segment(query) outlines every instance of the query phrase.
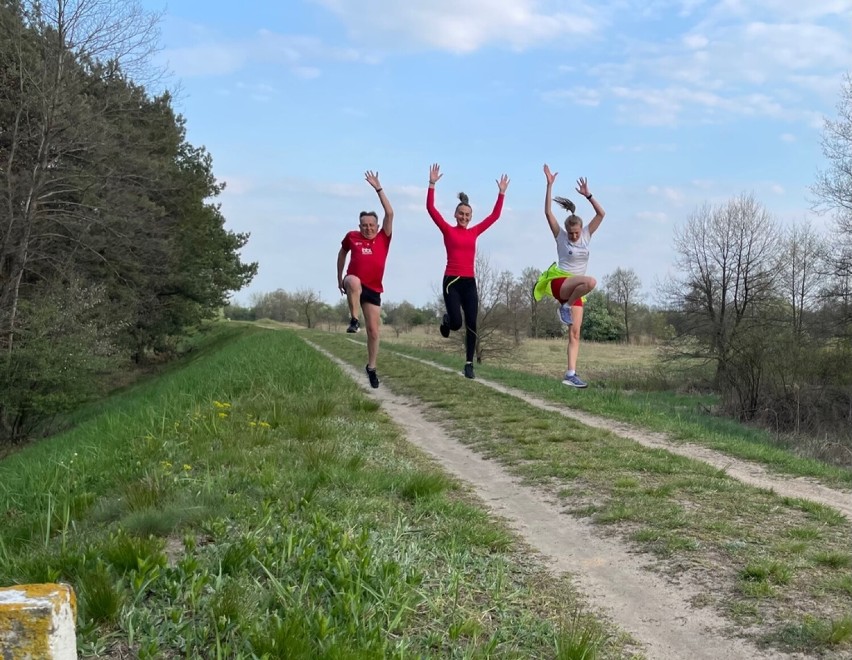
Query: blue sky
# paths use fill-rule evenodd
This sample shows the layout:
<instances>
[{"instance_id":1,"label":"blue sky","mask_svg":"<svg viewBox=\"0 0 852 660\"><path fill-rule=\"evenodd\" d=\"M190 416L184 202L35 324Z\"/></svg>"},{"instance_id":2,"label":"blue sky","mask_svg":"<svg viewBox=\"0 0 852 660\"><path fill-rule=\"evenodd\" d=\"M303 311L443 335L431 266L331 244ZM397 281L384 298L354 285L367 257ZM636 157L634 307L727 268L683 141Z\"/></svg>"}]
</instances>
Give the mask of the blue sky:
<instances>
[{"instance_id":1,"label":"blue sky","mask_svg":"<svg viewBox=\"0 0 852 660\"><path fill-rule=\"evenodd\" d=\"M616 0L303 0L226 2L142 0L147 10L162 10L160 63L168 68L178 110L187 118L189 141L212 152L216 176L228 185L220 200L230 230L252 233L242 257L261 264L256 279L234 299L248 305L253 293L306 288L317 289L328 303L337 302L335 258L343 235L357 226L358 211L381 208L363 173L377 169L397 215L386 273L384 300L422 305L434 300L446 261L441 236L424 211L429 164L439 162L445 175L438 186L438 207L450 218L458 190L469 193L476 220L490 212L503 171L511 177L503 216L477 243L494 269L519 274L526 266L546 267L555 259L555 246L543 214L543 162L559 173L554 192L576 199L580 216L591 217L589 205L574 192L574 179L584 175L608 214L593 241L589 272L601 278L618 267L634 269L642 280L646 301L653 302L655 285L671 270L673 229L703 202L718 203L744 192L753 193L783 224L810 219L819 227L831 226L828 218L813 215L809 190L824 162L820 146L823 117L834 117L843 77L852 62L852 0Z\"/></svg>"}]
</instances>

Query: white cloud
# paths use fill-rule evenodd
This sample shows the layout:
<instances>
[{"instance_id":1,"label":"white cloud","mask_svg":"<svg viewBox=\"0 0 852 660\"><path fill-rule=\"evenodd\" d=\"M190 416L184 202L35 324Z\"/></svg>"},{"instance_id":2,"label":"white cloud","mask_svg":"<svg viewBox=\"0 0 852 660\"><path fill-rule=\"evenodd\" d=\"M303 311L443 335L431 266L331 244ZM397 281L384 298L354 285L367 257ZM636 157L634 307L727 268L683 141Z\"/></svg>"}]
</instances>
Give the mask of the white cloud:
<instances>
[{"instance_id":1,"label":"white cloud","mask_svg":"<svg viewBox=\"0 0 852 660\"><path fill-rule=\"evenodd\" d=\"M542 93L542 99L547 102L559 102L564 101L579 105L594 107L599 105L601 100L601 95L599 91L585 87L575 87L570 89L554 90Z\"/></svg>"},{"instance_id":2,"label":"white cloud","mask_svg":"<svg viewBox=\"0 0 852 660\"><path fill-rule=\"evenodd\" d=\"M786 191L785 191L784 187L778 184L771 184L770 189L774 194L779 195L784 195Z\"/></svg>"},{"instance_id":3,"label":"white cloud","mask_svg":"<svg viewBox=\"0 0 852 660\"><path fill-rule=\"evenodd\" d=\"M302 226L315 226L323 223L323 219L318 216L310 214L298 214L294 215L285 215L277 219L276 225L291 226L295 225Z\"/></svg>"},{"instance_id":4,"label":"white cloud","mask_svg":"<svg viewBox=\"0 0 852 660\"><path fill-rule=\"evenodd\" d=\"M243 195L253 190L254 186L254 182L248 178L237 176L225 176L221 178L226 184L224 195Z\"/></svg>"},{"instance_id":5,"label":"white cloud","mask_svg":"<svg viewBox=\"0 0 852 660\"><path fill-rule=\"evenodd\" d=\"M240 91L240 95L256 101L263 102L269 101L274 97L278 95L278 90L274 87L268 84L262 83L246 83L241 81L236 84L236 89Z\"/></svg>"},{"instance_id":6,"label":"white cloud","mask_svg":"<svg viewBox=\"0 0 852 660\"><path fill-rule=\"evenodd\" d=\"M663 212L641 211L636 213L636 220L652 222L656 224L668 224L668 215Z\"/></svg>"},{"instance_id":7,"label":"white cloud","mask_svg":"<svg viewBox=\"0 0 852 660\"><path fill-rule=\"evenodd\" d=\"M663 187L652 185L646 191L651 195L661 197L666 200L672 202L681 202L684 198L683 193L671 187Z\"/></svg>"},{"instance_id":8,"label":"white cloud","mask_svg":"<svg viewBox=\"0 0 852 660\"><path fill-rule=\"evenodd\" d=\"M791 143L796 141L797 140L796 136L790 133L783 133L780 137L780 139L784 142Z\"/></svg>"},{"instance_id":9,"label":"white cloud","mask_svg":"<svg viewBox=\"0 0 852 660\"><path fill-rule=\"evenodd\" d=\"M270 64L282 67L296 77L307 79L317 78L322 72L316 64L320 62L348 62L357 61L373 64L378 60L355 49L329 46L318 38L295 35L283 35L261 28L251 39L229 40L204 33L203 40L195 45L165 50L161 56L179 77L189 77L207 75L227 75L256 64Z\"/></svg>"},{"instance_id":10,"label":"white cloud","mask_svg":"<svg viewBox=\"0 0 852 660\"><path fill-rule=\"evenodd\" d=\"M311 182L315 190L322 195L347 199L355 199L363 197L365 193L363 186L359 185L344 183Z\"/></svg>"},{"instance_id":11,"label":"white cloud","mask_svg":"<svg viewBox=\"0 0 852 660\"><path fill-rule=\"evenodd\" d=\"M396 198L397 196L406 197L410 199L416 199L418 203L417 209L422 210L425 200L425 192L423 186L407 185L398 185L390 188Z\"/></svg>"},{"instance_id":12,"label":"white cloud","mask_svg":"<svg viewBox=\"0 0 852 660\"><path fill-rule=\"evenodd\" d=\"M703 35L694 34L692 35L686 35L683 39L684 44L687 48L696 50L704 49L709 43L709 39Z\"/></svg>"},{"instance_id":13,"label":"white cloud","mask_svg":"<svg viewBox=\"0 0 852 660\"><path fill-rule=\"evenodd\" d=\"M790 0L750 0L746 2L742 0L723 0L715 8L713 13L719 18L730 17L742 17L771 15L783 21L797 22L812 21L850 15L850 6L848 0L810 0L806 2L790 2Z\"/></svg>"},{"instance_id":14,"label":"white cloud","mask_svg":"<svg viewBox=\"0 0 852 660\"><path fill-rule=\"evenodd\" d=\"M651 144L641 144L619 145L614 145L609 148L610 151L617 153L633 153L662 152L669 153L677 151L677 145L669 143Z\"/></svg>"},{"instance_id":15,"label":"white cloud","mask_svg":"<svg viewBox=\"0 0 852 660\"><path fill-rule=\"evenodd\" d=\"M292 68L293 74L300 78L308 80L317 78L321 75L321 71L319 68L307 66L297 66Z\"/></svg>"},{"instance_id":16,"label":"white cloud","mask_svg":"<svg viewBox=\"0 0 852 660\"><path fill-rule=\"evenodd\" d=\"M196 46L171 49L163 51L161 56L175 73L180 76L224 75L235 72L243 67L248 59L248 54L240 49L234 49L222 44L203 44Z\"/></svg>"},{"instance_id":17,"label":"white cloud","mask_svg":"<svg viewBox=\"0 0 852 660\"><path fill-rule=\"evenodd\" d=\"M784 74L795 71L827 67L843 67L847 64L849 55L848 39L841 31L815 24L772 24L764 22L753 22L744 26L739 37L746 50L740 55L745 59L755 59L758 66L765 69L764 73L769 77L775 71L775 67L781 67Z\"/></svg>"},{"instance_id":18,"label":"white cloud","mask_svg":"<svg viewBox=\"0 0 852 660\"><path fill-rule=\"evenodd\" d=\"M848 67L850 46L848 26L852 19L852 4L847 0L816 0L804 8L784 0L724 0L716 4L695 2L686 6L676 0L625 0L616 7L609 5L607 19L617 26L625 5L641 14L646 5L657 23L681 9L690 17L683 29L661 39L655 31L653 37L631 39L615 45L610 54L588 71L598 83L596 101L601 107L614 102L623 122L650 125L669 125L728 121L739 116L764 117L815 126L814 109L833 102L841 85L841 77ZM542 95L549 101L571 101L572 95L558 90Z\"/></svg>"},{"instance_id":19,"label":"white cloud","mask_svg":"<svg viewBox=\"0 0 852 660\"><path fill-rule=\"evenodd\" d=\"M426 47L457 53L470 53L492 43L521 50L557 39L564 40L595 33L601 28L593 4L573 3L575 8L571 13L564 11L548 12L538 9L542 3L535 0L405 0L312 0L336 14L357 41L374 43L378 41L385 47Z\"/></svg>"},{"instance_id":20,"label":"white cloud","mask_svg":"<svg viewBox=\"0 0 852 660\"><path fill-rule=\"evenodd\" d=\"M796 87L810 94L815 94L818 98L830 99L835 98L839 92L842 82L842 71L837 71L834 75L798 74L789 76L789 82Z\"/></svg>"}]
</instances>

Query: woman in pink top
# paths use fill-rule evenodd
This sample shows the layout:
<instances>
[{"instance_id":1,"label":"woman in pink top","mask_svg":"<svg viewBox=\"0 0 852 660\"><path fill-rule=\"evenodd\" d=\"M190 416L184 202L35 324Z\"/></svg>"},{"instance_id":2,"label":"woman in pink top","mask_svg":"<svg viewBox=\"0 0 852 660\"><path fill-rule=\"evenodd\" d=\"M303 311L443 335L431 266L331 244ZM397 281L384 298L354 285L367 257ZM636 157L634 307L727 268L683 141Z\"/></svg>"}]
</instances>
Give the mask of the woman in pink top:
<instances>
[{"instance_id":1,"label":"woman in pink top","mask_svg":"<svg viewBox=\"0 0 852 660\"><path fill-rule=\"evenodd\" d=\"M477 224L470 226L472 211L467 194L462 193L458 195L460 201L455 210L456 226L448 224L434 206L435 185L442 175L438 164L433 164L430 169L429 184L426 203L428 213L443 235L447 254L447 264L443 279L442 290L446 308L440 327L441 336L447 338L451 330L460 330L464 313L466 356L464 375L468 378L474 378L473 361L477 337L476 330L478 306L478 296L474 267L477 238L495 222L500 216L509 179L504 173L497 182L499 191L496 203L490 215Z\"/></svg>"}]
</instances>

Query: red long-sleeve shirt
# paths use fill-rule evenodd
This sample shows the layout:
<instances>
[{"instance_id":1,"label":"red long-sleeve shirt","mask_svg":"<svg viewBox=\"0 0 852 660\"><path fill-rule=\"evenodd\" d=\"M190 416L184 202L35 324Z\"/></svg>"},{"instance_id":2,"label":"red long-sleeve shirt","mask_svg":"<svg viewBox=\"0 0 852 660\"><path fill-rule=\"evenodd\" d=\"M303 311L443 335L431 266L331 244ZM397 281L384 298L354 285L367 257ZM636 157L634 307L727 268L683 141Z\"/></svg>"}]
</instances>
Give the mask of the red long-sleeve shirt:
<instances>
[{"instance_id":1,"label":"red long-sleeve shirt","mask_svg":"<svg viewBox=\"0 0 852 660\"><path fill-rule=\"evenodd\" d=\"M504 199L504 193L499 193L491 214L478 223L463 228L457 225L453 226L446 222L434 205L434 188L430 186L427 191L426 207L429 214L443 235L447 254L447 264L444 275L467 277L475 277L474 263L477 238L500 218Z\"/></svg>"}]
</instances>

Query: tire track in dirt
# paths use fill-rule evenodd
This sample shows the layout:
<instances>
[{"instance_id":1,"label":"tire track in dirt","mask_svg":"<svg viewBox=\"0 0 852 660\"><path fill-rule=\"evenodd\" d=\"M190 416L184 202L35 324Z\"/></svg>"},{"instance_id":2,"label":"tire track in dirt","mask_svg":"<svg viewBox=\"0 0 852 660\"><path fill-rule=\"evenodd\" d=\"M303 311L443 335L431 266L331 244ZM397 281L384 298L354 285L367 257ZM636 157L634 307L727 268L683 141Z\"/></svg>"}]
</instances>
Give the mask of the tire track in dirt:
<instances>
[{"instance_id":1,"label":"tire track in dirt","mask_svg":"<svg viewBox=\"0 0 852 660\"><path fill-rule=\"evenodd\" d=\"M745 640L725 637L731 624L709 608L695 609L690 602L701 593L701 587L690 582L688 576L679 575L676 585L654 571L652 563L613 538L602 538L591 524L563 513L557 503L508 474L498 463L484 459L447 434L441 426L428 420L424 414L425 406L415 399L396 395L383 384L377 391L369 388L363 373L312 342L304 340L313 348L329 358L371 395L380 401L385 411L404 432L407 440L432 457L448 472L472 486L476 494L494 514L502 518L527 543L544 556L551 571L570 574L579 590L589 602L637 640L651 660L719 660L742 660L797 659L805 657L797 654L786 655L776 650L765 652Z\"/></svg>"},{"instance_id":2,"label":"tire track in dirt","mask_svg":"<svg viewBox=\"0 0 852 660\"><path fill-rule=\"evenodd\" d=\"M730 477L748 485L772 491L779 496L804 499L830 507L840 512L852 522L852 493L829 487L805 477L781 476L770 472L762 465L749 461L732 457L721 452L691 443L677 443L670 440L662 433L644 430L633 425L581 411L568 409L563 406L545 401L520 390L478 377L476 382L500 392L522 400L532 406L544 411L553 412L595 428L609 431L649 448L666 450L674 454L706 463L722 471ZM432 362L393 351L385 350L397 356L427 365L440 370L452 373L461 373L456 370Z\"/></svg>"}]
</instances>

